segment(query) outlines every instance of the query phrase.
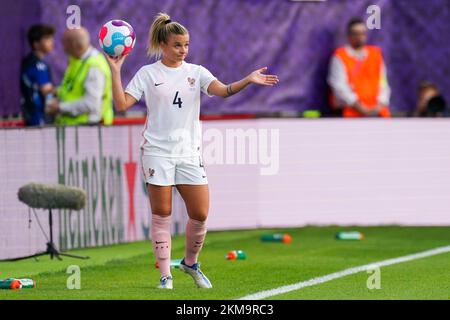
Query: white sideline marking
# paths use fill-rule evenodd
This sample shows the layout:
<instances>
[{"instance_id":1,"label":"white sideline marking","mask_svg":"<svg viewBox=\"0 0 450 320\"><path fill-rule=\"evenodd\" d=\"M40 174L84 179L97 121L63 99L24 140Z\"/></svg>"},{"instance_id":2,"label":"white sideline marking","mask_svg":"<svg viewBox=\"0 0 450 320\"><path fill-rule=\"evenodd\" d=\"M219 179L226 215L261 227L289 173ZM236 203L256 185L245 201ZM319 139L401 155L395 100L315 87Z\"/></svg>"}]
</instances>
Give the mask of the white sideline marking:
<instances>
[{"instance_id":1,"label":"white sideline marking","mask_svg":"<svg viewBox=\"0 0 450 320\"><path fill-rule=\"evenodd\" d=\"M258 292L240 298L237 300L260 300L269 297L301 289L310 286L312 286L357 273L378 267L382 267L396 264L432 256L444 253L450 252L450 245L448 246L440 247L433 249L401 257L386 260L360 266L354 267L319 277L313 278L309 280L296 283L268 290Z\"/></svg>"}]
</instances>

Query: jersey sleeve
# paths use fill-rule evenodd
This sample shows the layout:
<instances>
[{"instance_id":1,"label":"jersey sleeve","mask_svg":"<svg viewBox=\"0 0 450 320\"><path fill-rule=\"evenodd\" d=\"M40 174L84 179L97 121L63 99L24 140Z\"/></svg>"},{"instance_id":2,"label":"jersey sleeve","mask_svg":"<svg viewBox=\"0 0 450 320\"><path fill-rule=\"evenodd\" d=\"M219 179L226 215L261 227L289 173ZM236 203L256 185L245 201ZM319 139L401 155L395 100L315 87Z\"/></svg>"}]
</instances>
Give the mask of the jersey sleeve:
<instances>
[{"instance_id":1,"label":"jersey sleeve","mask_svg":"<svg viewBox=\"0 0 450 320\"><path fill-rule=\"evenodd\" d=\"M202 92L211 97L212 95L208 93L208 88L212 81L217 80L217 79L209 70L202 66L200 66L200 88Z\"/></svg>"},{"instance_id":2,"label":"jersey sleeve","mask_svg":"<svg viewBox=\"0 0 450 320\"><path fill-rule=\"evenodd\" d=\"M144 92L145 82L145 77L144 70L141 68L134 76L126 87L125 92L132 96L138 101L140 100Z\"/></svg>"}]
</instances>

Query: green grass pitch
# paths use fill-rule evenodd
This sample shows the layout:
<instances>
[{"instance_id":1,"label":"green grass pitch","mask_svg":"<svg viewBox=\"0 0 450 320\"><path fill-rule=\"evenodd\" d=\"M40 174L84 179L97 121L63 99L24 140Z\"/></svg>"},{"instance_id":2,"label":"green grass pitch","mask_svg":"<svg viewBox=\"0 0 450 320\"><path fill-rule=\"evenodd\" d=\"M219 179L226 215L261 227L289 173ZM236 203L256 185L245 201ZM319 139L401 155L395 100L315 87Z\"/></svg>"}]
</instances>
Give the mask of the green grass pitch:
<instances>
[{"instance_id":1,"label":"green grass pitch","mask_svg":"<svg viewBox=\"0 0 450 320\"><path fill-rule=\"evenodd\" d=\"M0 262L0 278L17 277L31 277L37 281L37 288L17 290L0 290L0 300L9 299L169 299L236 299L249 294L315 278L352 267L411 254L450 244L450 227L404 227L390 226L385 227L308 227L293 229L209 232L201 255L202 269L212 282L213 290L198 289L189 276L176 269L172 271L174 279L174 290L157 290L159 271L154 266L155 261L148 241L104 247L70 251L75 254L89 255L92 259L84 260L65 258L61 261L51 261L47 256L36 261L32 259L16 262ZM366 283L370 274L363 272L269 298L274 299L450 299L450 252L381 268L381 289L368 289ZM70 265L79 265L81 270L81 290L69 290L66 286L67 279L70 275L65 272ZM259 236L269 232L292 234L293 242L288 245L277 243L262 243ZM334 239L335 232L342 230L360 230L367 238L360 241L339 241ZM183 258L184 236L178 236L173 238L172 259ZM248 259L239 261L227 261L224 257L227 252L236 249L245 250Z\"/></svg>"}]
</instances>

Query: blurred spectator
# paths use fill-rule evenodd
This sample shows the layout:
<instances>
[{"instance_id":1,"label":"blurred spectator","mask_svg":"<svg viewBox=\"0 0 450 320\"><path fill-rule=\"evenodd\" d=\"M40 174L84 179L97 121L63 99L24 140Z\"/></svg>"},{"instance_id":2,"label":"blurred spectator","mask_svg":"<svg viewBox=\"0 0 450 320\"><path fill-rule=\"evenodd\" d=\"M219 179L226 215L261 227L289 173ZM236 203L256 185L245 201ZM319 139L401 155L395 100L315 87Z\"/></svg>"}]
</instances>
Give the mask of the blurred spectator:
<instances>
[{"instance_id":1,"label":"blurred spectator","mask_svg":"<svg viewBox=\"0 0 450 320\"><path fill-rule=\"evenodd\" d=\"M24 121L27 126L33 126L45 124L51 121L49 118L46 119L44 110L46 97L53 94L55 89L52 83L52 79L49 65L42 59L47 55L54 50L54 37L55 29L48 25L41 24L34 25L28 30L27 37L32 51L22 59L21 66L20 86L21 90L21 107Z\"/></svg>"},{"instance_id":2,"label":"blurred spectator","mask_svg":"<svg viewBox=\"0 0 450 320\"><path fill-rule=\"evenodd\" d=\"M110 69L105 57L96 49L90 45L90 37L88 31L84 28L66 30L62 39L64 50L69 56L69 63L64 75L62 84L58 89L58 101L56 98L48 104L46 109L49 114L57 114L56 123L62 125L94 124L102 122L107 125L112 124L113 118L112 95L112 81Z\"/></svg>"},{"instance_id":3,"label":"blurred spectator","mask_svg":"<svg viewBox=\"0 0 450 320\"><path fill-rule=\"evenodd\" d=\"M389 103L390 97L390 88L387 81L386 68L380 47L366 45L367 39L367 29L363 20L359 19L352 19L348 24L347 28L348 44L336 50L331 60L328 81L332 91L332 104L333 108L342 109L342 115L345 117L390 117Z\"/></svg>"},{"instance_id":4,"label":"blurred spectator","mask_svg":"<svg viewBox=\"0 0 450 320\"><path fill-rule=\"evenodd\" d=\"M423 81L420 85L418 89L418 99L416 108L412 116L419 117L441 117L448 116L448 112L446 102L444 98L440 93L438 87L434 84L427 81Z\"/></svg>"}]
</instances>

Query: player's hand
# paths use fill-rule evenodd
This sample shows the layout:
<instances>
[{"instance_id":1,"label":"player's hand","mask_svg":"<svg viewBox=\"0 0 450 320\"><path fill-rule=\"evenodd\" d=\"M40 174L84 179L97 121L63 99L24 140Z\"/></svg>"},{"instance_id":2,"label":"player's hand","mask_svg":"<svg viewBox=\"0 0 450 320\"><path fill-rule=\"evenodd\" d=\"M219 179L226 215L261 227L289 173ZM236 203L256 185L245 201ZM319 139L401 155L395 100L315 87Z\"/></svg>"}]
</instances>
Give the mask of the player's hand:
<instances>
[{"instance_id":1,"label":"player's hand","mask_svg":"<svg viewBox=\"0 0 450 320\"><path fill-rule=\"evenodd\" d=\"M373 117L378 117L380 114L381 110L383 106L379 104L374 108L368 109L367 111L367 115Z\"/></svg>"},{"instance_id":2,"label":"player's hand","mask_svg":"<svg viewBox=\"0 0 450 320\"><path fill-rule=\"evenodd\" d=\"M279 80L277 75L269 75L263 74L268 71L266 70L269 68L265 67L254 71L250 74L248 75L247 80L251 83L255 84L268 86L272 86L278 83L280 81Z\"/></svg>"},{"instance_id":3,"label":"player's hand","mask_svg":"<svg viewBox=\"0 0 450 320\"><path fill-rule=\"evenodd\" d=\"M369 108L359 101L356 101L354 105L353 106L354 108L365 116L369 117L378 115L379 111L377 112L374 111L374 109Z\"/></svg>"},{"instance_id":4,"label":"player's hand","mask_svg":"<svg viewBox=\"0 0 450 320\"><path fill-rule=\"evenodd\" d=\"M120 72L122 66L125 60L126 56L126 55L118 57L115 58L110 56L107 54L105 54L105 56L110 66L112 72Z\"/></svg>"},{"instance_id":5,"label":"player's hand","mask_svg":"<svg viewBox=\"0 0 450 320\"><path fill-rule=\"evenodd\" d=\"M59 106L59 102L57 99L53 99L46 104L45 109L45 113L49 114L50 115L56 115L60 110Z\"/></svg>"}]
</instances>

